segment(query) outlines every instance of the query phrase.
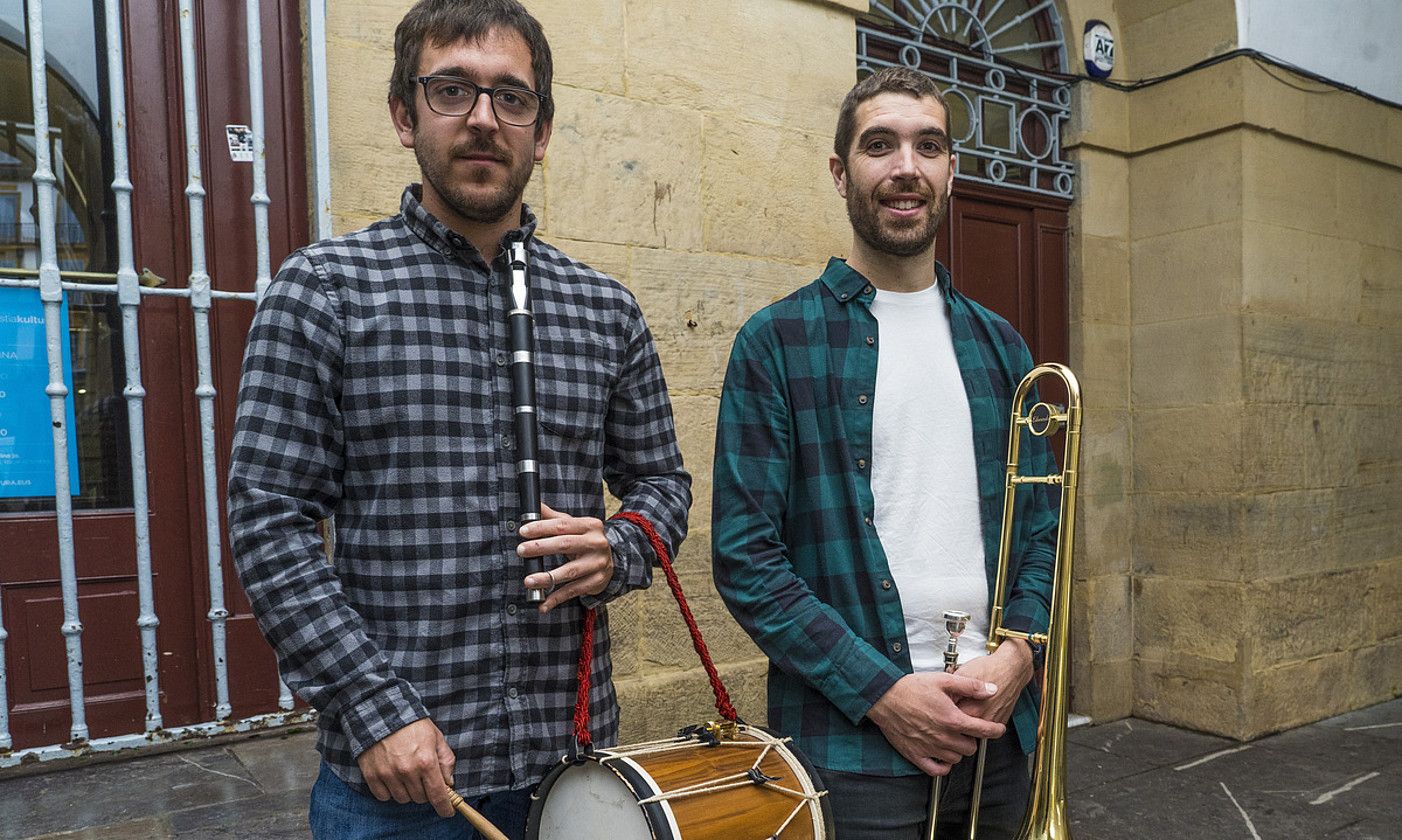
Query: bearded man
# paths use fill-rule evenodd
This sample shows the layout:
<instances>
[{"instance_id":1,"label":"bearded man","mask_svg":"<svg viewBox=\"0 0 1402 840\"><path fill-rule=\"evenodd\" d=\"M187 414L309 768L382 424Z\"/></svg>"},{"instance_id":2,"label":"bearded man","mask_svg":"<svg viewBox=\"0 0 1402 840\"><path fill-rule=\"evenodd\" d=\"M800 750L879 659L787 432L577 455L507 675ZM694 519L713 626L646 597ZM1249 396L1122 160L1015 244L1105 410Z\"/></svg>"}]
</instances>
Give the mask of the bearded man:
<instances>
[{"instance_id":1,"label":"bearded man","mask_svg":"<svg viewBox=\"0 0 1402 840\"><path fill-rule=\"evenodd\" d=\"M719 409L713 491L714 583L733 614L769 658L768 723L797 742L827 786L840 839L915 840L928 817L933 776L947 776L940 812L940 837L966 837L975 739L989 738L979 837L1013 837L1024 809L1038 713L1030 682L1038 652L1019 639L984 654L997 560L1010 406L1016 385L1033 366L1026 345L1006 321L961 294L935 258L935 237L949 203L956 167L945 104L935 83L913 69L892 68L871 75L852 88L841 108L829 169L854 232L848 260L832 259L819 279L753 315L734 342ZM1049 489L1030 489L1015 529L1004 627L1045 632L1049 608L1057 506ZM959 673L943 673L944 613L949 608L975 616L961 637ZM1026 438L1022 457L1039 470L1053 463L1044 441Z\"/></svg>"},{"instance_id":2,"label":"bearded man","mask_svg":"<svg viewBox=\"0 0 1402 840\"><path fill-rule=\"evenodd\" d=\"M633 296L622 286L534 237L536 219L521 198L551 138L551 51L539 24L516 0L421 0L398 25L388 105L399 140L417 157L423 181L405 189L398 215L290 255L258 305L245 357L230 475L229 519L236 565L261 628L277 652L283 680L319 712L321 772L312 792L310 820L315 838L476 838L448 803L451 787L512 838L523 836L531 789L569 748L583 610L650 583L653 549L637 525L604 518L603 484L630 510L645 516L674 555L684 535L691 486L677 444L668 394L650 333ZM508 240L525 240L534 318L541 520L518 524L511 370ZM609 743L616 737L618 709L611 677L607 613L600 609L594 633L591 709L594 742ZM317 523L334 520L334 556L325 557ZM555 557L546 573L527 574L527 559ZM537 608L527 606L527 590L549 591Z\"/></svg>"}]
</instances>

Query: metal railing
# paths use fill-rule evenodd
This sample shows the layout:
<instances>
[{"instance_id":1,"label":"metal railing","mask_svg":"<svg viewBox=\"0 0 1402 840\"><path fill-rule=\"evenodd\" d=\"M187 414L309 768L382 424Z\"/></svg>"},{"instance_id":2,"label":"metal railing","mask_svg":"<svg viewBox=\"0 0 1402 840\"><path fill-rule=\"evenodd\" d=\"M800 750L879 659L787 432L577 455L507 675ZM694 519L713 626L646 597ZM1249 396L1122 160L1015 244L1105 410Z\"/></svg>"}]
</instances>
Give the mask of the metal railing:
<instances>
[{"instance_id":1,"label":"metal railing","mask_svg":"<svg viewBox=\"0 0 1402 840\"><path fill-rule=\"evenodd\" d=\"M245 0L251 124L253 143L251 210L254 222L257 269L254 292L214 291L206 265L203 173L201 167L196 48L193 0L180 0L178 9L185 136L191 272L185 289L144 284L135 269L132 222L132 185L129 166L121 0L104 2L114 177L112 182L117 240L116 274L61 271L58 260L56 181L49 143L36 142L33 180L38 217L39 270L0 268L0 286L38 289L44 312L50 413L53 426L55 505L63 618L59 629L65 641L71 722L69 742L15 750L10 732L5 619L0 612L0 767L290 723L309 719L313 713L295 710L291 693L279 680L278 713L231 719L222 560L214 426L215 399L210 344L210 312L216 301L255 302L271 281L263 90L262 41L259 0ZM133 632L140 634L146 710L144 732L90 740L86 707L69 464L63 346L67 338L60 330L64 291L116 295L121 313L128 416L139 613ZM151 540L139 321L142 299L155 296L189 299L194 318L201 459L210 604L206 617L210 623L216 698L213 721L166 729L161 712ZM326 107L325 0L305 0L309 36L309 99L312 109L313 195L317 235L330 235L328 153ZM49 135L47 73L42 0L28 0L29 55L35 138Z\"/></svg>"}]
</instances>

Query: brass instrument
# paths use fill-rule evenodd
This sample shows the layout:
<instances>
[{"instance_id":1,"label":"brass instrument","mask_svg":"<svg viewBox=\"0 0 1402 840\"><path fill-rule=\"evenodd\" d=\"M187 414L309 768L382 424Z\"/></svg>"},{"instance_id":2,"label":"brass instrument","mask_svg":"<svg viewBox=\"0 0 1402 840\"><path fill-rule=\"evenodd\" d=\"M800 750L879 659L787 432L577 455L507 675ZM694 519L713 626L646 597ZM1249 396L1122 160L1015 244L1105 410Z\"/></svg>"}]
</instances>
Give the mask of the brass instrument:
<instances>
[{"instance_id":1,"label":"brass instrument","mask_svg":"<svg viewBox=\"0 0 1402 840\"><path fill-rule=\"evenodd\" d=\"M1082 423L1081 392L1077 377L1064 364L1046 363L1033 368L1019 383L1012 402L998 566L987 647L991 654L1003 640L1015 638L1046 647L1036 751L1031 779L1028 807L1016 837L1020 840L1071 840L1066 811L1066 739L1069 685L1069 631L1075 510ZM1016 490L1020 485L1059 485L1061 493L1048 632L1028 634L1003 627L1004 599L1011 556ZM1060 473L1028 476L1018 474L1022 428L1037 437L1049 437L1064 427L1066 432ZM1061 378L1067 390L1066 408L1039 401L1023 414L1023 406L1037 380L1049 376ZM980 741L970 809L970 840L976 837L987 741ZM927 833L933 837L933 819Z\"/></svg>"},{"instance_id":2,"label":"brass instrument","mask_svg":"<svg viewBox=\"0 0 1402 840\"><path fill-rule=\"evenodd\" d=\"M958 648L958 641L972 616L967 612L955 610L945 610L943 614L948 640L944 654L944 671L951 674L957 670L959 653ZM927 821L926 840L935 840L935 830L937 826L939 802L942 796L944 776L935 776L932 782L929 815Z\"/></svg>"}]
</instances>

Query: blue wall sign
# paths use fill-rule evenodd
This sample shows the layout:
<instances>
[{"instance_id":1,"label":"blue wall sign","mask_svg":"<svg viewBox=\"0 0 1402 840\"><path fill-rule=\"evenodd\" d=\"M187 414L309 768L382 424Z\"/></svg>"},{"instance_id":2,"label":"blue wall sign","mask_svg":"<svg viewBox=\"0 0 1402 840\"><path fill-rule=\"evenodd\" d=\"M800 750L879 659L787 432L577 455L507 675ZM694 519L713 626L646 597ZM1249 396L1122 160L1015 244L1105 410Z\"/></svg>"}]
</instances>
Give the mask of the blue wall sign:
<instances>
[{"instance_id":1,"label":"blue wall sign","mask_svg":"<svg viewBox=\"0 0 1402 840\"><path fill-rule=\"evenodd\" d=\"M55 495L53 432L49 398L45 392L49 380L43 304L37 289L0 287L0 498L44 497ZM77 448L74 414L73 380L66 298L61 308L60 332L63 337L63 376L68 389L66 425L71 494L79 495Z\"/></svg>"}]
</instances>

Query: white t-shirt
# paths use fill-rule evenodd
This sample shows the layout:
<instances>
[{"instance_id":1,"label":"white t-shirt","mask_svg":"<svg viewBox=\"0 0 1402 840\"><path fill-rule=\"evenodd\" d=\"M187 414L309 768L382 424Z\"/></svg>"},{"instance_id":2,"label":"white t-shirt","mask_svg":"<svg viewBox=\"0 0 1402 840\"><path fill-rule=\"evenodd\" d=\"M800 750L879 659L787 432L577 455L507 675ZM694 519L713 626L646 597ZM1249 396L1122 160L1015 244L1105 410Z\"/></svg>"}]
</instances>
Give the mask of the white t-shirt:
<instances>
[{"instance_id":1,"label":"white t-shirt","mask_svg":"<svg viewBox=\"0 0 1402 840\"><path fill-rule=\"evenodd\" d=\"M870 309L879 323L879 356L874 399L872 470L875 522L901 602L912 663L916 671L942 671L948 637L942 617L946 609L964 610L972 617L959 641L960 663L984 654L990 616L971 416L964 384L955 355L946 306L937 284L915 293L877 292Z\"/></svg>"}]
</instances>

